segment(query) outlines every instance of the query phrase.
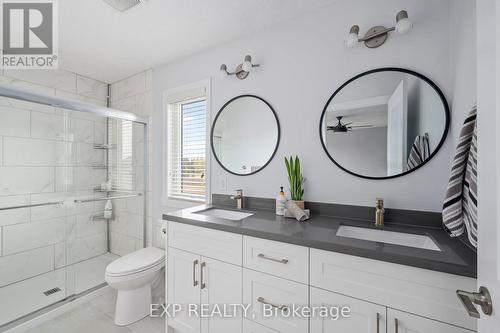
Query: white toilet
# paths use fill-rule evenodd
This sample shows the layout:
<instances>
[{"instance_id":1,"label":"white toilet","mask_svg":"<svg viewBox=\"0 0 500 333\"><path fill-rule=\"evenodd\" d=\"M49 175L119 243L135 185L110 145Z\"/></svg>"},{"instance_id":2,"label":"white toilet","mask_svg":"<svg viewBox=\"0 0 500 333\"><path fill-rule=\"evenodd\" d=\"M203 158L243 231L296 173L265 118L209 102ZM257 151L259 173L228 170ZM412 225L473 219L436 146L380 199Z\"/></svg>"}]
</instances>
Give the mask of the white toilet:
<instances>
[{"instance_id":1,"label":"white toilet","mask_svg":"<svg viewBox=\"0 0 500 333\"><path fill-rule=\"evenodd\" d=\"M105 280L110 286L118 291L115 312L115 324L121 326L128 325L141 319L149 315L152 298L152 282L159 277L160 273L165 265L165 250L151 247L147 247L118 258L107 266L105 274Z\"/></svg>"}]
</instances>

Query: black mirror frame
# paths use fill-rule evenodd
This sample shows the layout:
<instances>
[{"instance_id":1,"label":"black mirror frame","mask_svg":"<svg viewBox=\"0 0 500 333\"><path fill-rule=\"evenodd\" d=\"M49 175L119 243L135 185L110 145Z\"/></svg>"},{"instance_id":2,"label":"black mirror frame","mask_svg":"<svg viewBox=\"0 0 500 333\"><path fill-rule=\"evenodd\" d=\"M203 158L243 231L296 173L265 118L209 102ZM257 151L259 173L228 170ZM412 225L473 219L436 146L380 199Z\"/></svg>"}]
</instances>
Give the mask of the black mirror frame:
<instances>
[{"instance_id":1,"label":"black mirror frame","mask_svg":"<svg viewBox=\"0 0 500 333\"><path fill-rule=\"evenodd\" d=\"M319 125L319 129L320 141L325 152L331 161L342 170L354 176L366 179L377 180L391 179L403 176L413 172L423 166L435 156L442 146L448 135L450 124L450 109L447 101L443 93L437 85L427 77L417 72L408 69L393 67L385 67L371 70L358 74L345 82L333 93L326 103L321 115ZM406 171L399 174L382 177L375 177L358 174L345 168L336 161L330 154L323 139L323 133L322 126L328 106L335 96L347 85L361 77L371 74L381 72L385 72L387 71L394 71L413 75L423 80L433 88L439 96L443 105L445 114L445 127L441 139L436 148L431 154L428 159L414 168Z\"/></svg>"},{"instance_id":2,"label":"black mirror frame","mask_svg":"<svg viewBox=\"0 0 500 333\"><path fill-rule=\"evenodd\" d=\"M223 169L231 174L238 176L248 176L253 175L259 172L265 168L273 159L277 152L279 145L281 137L281 132L280 123L277 114L274 109L267 101L260 97L255 95L248 94L244 94L235 97L226 102L219 110L212 124L210 135L211 147L212 153L215 159L218 163ZM266 163L262 167L255 171L247 174L243 174L234 172L226 168L223 164L218 158L214 148L213 136L216 123L219 117L227 106L232 102L240 98L244 98L245 97L250 97L258 99L265 103L269 108L272 112L276 121L277 129L277 138L275 147L272 154Z\"/></svg>"}]
</instances>

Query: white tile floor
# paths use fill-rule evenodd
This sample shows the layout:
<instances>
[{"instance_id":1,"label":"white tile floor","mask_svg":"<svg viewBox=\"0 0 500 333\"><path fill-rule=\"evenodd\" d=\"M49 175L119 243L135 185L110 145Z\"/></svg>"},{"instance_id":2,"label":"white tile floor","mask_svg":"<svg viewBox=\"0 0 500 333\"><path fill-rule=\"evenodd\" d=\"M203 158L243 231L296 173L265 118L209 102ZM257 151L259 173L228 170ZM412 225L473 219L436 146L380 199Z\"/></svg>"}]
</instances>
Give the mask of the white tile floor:
<instances>
[{"instance_id":1,"label":"white tile floor","mask_svg":"<svg viewBox=\"0 0 500 333\"><path fill-rule=\"evenodd\" d=\"M110 289L110 291L81 305L74 309L40 325L26 332L29 333L128 333L165 333L165 318L155 318L147 317L140 321L125 327L120 327L115 325L113 320L116 295L116 291Z\"/></svg>"}]
</instances>

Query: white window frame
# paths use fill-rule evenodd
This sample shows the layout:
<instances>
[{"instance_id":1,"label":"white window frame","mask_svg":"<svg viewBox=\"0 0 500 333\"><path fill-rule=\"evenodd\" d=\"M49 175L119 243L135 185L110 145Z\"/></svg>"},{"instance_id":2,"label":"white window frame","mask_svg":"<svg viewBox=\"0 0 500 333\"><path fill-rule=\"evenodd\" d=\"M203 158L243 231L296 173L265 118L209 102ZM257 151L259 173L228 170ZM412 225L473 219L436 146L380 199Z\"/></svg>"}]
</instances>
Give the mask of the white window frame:
<instances>
[{"instance_id":1,"label":"white window frame","mask_svg":"<svg viewBox=\"0 0 500 333\"><path fill-rule=\"evenodd\" d=\"M210 134L212 117L211 116L211 101L210 78L164 91L162 95L163 120L162 125L163 162L162 173L162 202L163 206L180 209L203 204L211 204L211 139ZM168 108L169 104L176 103L172 96L177 96L184 93L189 94L190 91L200 90L205 89L206 105L206 171L205 169L206 185L205 202L196 201L185 199L177 199L169 198L168 193L168 173L169 175L168 162L169 134L167 131L169 127L168 118Z\"/></svg>"}]
</instances>

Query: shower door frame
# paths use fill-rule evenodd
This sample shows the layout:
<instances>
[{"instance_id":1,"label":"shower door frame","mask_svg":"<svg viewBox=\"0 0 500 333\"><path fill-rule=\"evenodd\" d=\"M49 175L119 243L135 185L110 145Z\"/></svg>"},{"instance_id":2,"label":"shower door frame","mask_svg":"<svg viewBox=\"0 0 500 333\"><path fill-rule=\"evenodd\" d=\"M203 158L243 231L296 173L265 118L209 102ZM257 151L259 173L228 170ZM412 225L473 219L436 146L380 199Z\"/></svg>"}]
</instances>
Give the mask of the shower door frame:
<instances>
[{"instance_id":1,"label":"shower door frame","mask_svg":"<svg viewBox=\"0 0 500 333\"><path fill-rule=\"evenodd\" d=\"M76 100L43 94L9 84L4 83L0 83L0 97L4 97L33 103L40 104L77 112L83 112L97 115L108 118L120 120L130 121L144 125L143 138L144 159L143 204L143 247L147 246L148 229L147 222L147 218L149 179L149 119L132 113L110 108ZM15 328L20 325L25 324L41 316L57 309L64 305L79 299L85 296L93 293L107 286L105 282L77 294L73 294L57 302L20 317L0 326L0 332L8 331ZM110 94L108 89L107 99L110 100ZM109 239L109 230L107 230L107 236Z\"/></svg>"}]
</instances>

